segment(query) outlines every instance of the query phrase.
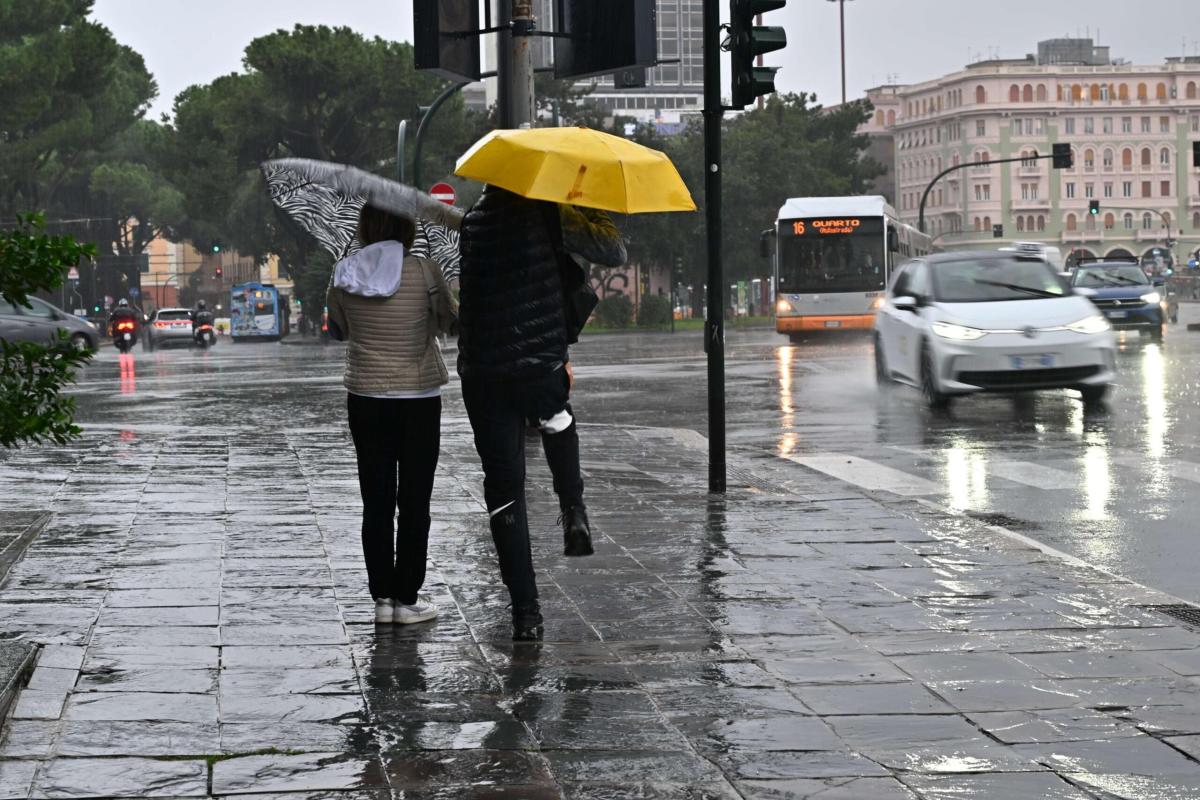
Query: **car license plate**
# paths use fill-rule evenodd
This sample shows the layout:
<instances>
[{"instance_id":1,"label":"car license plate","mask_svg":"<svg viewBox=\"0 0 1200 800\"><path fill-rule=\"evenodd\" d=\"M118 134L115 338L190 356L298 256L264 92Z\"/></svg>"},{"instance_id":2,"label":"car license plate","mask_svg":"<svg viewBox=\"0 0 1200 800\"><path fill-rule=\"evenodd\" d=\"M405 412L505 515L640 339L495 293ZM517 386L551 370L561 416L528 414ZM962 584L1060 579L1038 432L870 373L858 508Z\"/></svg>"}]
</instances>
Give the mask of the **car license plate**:
<instances>
[{"instance_id":1,"label":"car license plate","mask_svg":"<svg viewBox=\"0 0 1200 800\"><path fill-rule=\"evenodd\" d=\"M824 323L824 327L829 328L840 328L842 323L838 320L826 320Z\"/></svg>"},{"instance_id":2,"label":"car license plate","mask_svg":"<svg viewBox=\"0 0 1200 800\"><path fill-rule=\"evenodd\" d=\"M1128 312L1123 310L1110 310L1106 312L1106 316L1111 319L1122 319L1128 317Z\"/></svg>"},{"instance_id":3,"label":"car license plate","mask_svg":"<svg viewBox=\"0 0 1200 800\"><path fill-rule=\"evenodd\" d=\"M1018 370L1044 368L1052 367L1054 364L1054 356L1051 354L1036 354L1038 355L1016 356L1010 356L1012 368Z\"/></svg>"}]
</instances>

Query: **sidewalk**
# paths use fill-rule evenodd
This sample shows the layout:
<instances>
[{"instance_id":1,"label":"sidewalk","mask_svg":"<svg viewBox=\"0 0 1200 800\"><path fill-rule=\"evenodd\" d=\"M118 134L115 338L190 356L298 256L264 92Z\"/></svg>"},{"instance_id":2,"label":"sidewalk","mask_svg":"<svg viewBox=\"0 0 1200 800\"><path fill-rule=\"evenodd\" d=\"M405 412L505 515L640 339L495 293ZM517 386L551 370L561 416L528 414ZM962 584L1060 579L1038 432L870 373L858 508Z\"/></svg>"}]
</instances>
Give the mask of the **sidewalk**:
<instances>
[{"instance_id":1,"label":"sidewalk","mask_svg":"<svg viewBox=\"0 0 1200 800\"><path fill-rule=\"evenodd\" d=\"M7 510L53 509L57 515L0 587L0 634L25 636L46 646L0 747L0 797L226 796L294 792L297 798L804 798L858 800L978 798L1192 798L1200 790L1200 635L1140 606L1171 602L1154 592L1036 551L978 522L903 500L867 497L800 467L765 455L732 459L731 491L723 501L705 495L705 442L691 431L586 426L582 442L598 555L565 560L545 464L531 439L531 519L547 626L544 644L514 646L480 499L479 470L464 419L445 419L427 583L442 614L436 624L375 627L357 540L359 502L351 448L339 426L191 428L182 437L165 426L122 438L94 430L75 446L0 455L0 494Z\"/></svg>"}]
</instances>

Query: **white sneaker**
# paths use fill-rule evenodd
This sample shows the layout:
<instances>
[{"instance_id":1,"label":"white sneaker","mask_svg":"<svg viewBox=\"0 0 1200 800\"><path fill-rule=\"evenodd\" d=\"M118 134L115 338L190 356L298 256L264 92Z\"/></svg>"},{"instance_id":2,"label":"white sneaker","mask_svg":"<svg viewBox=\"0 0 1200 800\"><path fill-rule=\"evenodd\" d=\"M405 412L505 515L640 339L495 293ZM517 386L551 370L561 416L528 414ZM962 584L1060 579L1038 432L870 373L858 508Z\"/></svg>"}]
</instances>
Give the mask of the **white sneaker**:
<instances>
[{"instance_id":1,"label":"white sneaker","mask_svg":"<svg viewBox=\"0 0 1200 800\"><path fill-rule=\"evenodd\" d=\"M396 611L396 606L393 600L389 598L380 598L375 600L375 623L391 623L395 621Z\"/></svg>"},{"instance_id":2,"label":"white sneaker","mask_svg":"<svg viewBox=\"0 0 1200 800\"><path fill-rule=\"evenodd\" d=\"M431 620L437 618L437 609L428 595L420 594L415 604L409 605L395 603L394 622L398 624L412 624Z\"/></svg>"}]
</instances>

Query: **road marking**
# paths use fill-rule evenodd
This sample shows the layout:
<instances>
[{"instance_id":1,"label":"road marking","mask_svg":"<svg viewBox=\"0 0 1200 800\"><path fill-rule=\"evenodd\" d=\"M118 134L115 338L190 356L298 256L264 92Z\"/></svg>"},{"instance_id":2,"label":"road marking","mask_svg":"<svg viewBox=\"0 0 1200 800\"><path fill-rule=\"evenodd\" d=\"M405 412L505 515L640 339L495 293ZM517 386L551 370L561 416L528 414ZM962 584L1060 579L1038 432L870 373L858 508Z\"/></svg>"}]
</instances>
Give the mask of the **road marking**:
<instances>
[{"instance_id":1,"label":"road marking","mask_svg":"<svg viewBox=\"0 0 1200 800\"><path fill-rule=\"evenodd\" d=\"M1168 466L1170 474L1174 477L1196 483L1200 483L1200 464L1173 458L1162 459ZM1126 467L1138 469L1145 469L1156 461L1154 457L1128 450L1118 450L1112 459L1113 463Z\"/></svg>"},{"instance_id":2,"label":"road marking","mask_svg":"<svg viewBox=\"0 0 1200 800\"><path fill-rule=\"evenodd\" d=\"M904 496L914 496L942 494L945 489L930 481L865 459L838 453L824 453L811 455L788 455L788 460L868 490L877 491L887 491Z\"/></svg>"},{"instance_id":3,"label":"road marking","mask_svg":"<svg viewBox=\"0 0 1200 800\"><path fill-rule=\"evenodd\" d=\"M1065 470L1058 469L1031 462L1010 460L992 460L986 450L978 450L985 459L987 474L1036 488L1049 490L1078 488L1080 482L1078 476ZM948 452L945 448L923 448L903 446L890 446L890 449L933 460L944 460Z\"/></svg>"}]
</instances>

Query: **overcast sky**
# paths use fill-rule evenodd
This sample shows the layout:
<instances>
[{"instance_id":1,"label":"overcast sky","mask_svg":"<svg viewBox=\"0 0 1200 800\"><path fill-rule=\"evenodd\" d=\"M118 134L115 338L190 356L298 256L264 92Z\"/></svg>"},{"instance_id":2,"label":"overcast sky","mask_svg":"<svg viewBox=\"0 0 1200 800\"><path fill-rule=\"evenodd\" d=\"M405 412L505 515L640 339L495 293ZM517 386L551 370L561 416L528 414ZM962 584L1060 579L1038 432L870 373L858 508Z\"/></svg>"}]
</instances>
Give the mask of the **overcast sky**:
<instances>
[{"instance_id":1,"label":"overcast sky","mask_svg":"<svg viewBox=\"0 0 1200 800\"><path fill-rule=\"evenodd\" d=\"M866 88L889 81L916 82L954 71L975 57L1018 57L1035 50L1038 39L1089 34L1112 49L1112 56L1143 64L1158 64L1165 56L1200 53L1200 12L1194 0L1007 0L1003 3L981 0L846 0L847 94L860 97ZM96 0L94 18L110 27L117 39L142 53L161 91L151 116L170 111L174 96L184 88L241 69L241 54L252 38L300 23L348 26L365 34L410 41L413 14L408 0ZM841 99L838 54L838 4L829 0L790 0L785 9L769 14L765 22L785 26L789 41L787 50L767 56L767 64L783 66L777 83L782 89L814 91L828 105Z\"/></svg>"}]
</instances>

